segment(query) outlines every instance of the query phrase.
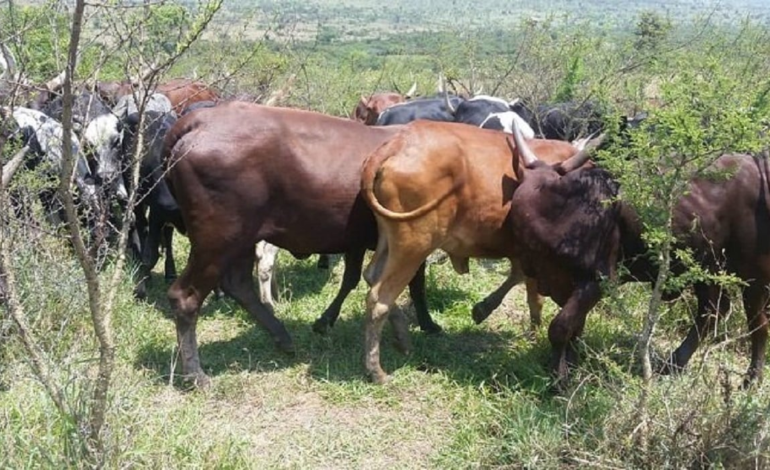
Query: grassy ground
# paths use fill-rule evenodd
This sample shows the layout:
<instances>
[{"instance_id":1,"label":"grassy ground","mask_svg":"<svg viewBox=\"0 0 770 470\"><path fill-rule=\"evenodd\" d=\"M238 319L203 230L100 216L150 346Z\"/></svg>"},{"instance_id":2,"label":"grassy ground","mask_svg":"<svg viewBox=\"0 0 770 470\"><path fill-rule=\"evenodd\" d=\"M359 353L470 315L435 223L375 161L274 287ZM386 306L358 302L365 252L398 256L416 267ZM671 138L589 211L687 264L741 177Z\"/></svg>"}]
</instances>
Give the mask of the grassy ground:
<instances>
[{"instance_id":1,"label":"grassy ground","mask_svg":"<svg viewBox=\"0 0 770 470\"><path fill-rule=\"evenodd\" d=\"M446 332L432 337L413 329L414 352L407 357L396 352L386 326L382 364L395 378L384 388L366 382L362 364L362 314L365 292L363 281L346 303L339 321L327 337L312 334L310 324L333 298L342 274L341 261L329 272L315 269L314 259L299 261L282 252L279 269L282 297L277 312L295 338L297 356L289 358L274 350L270 340L233 301L208 298L198 327L201 359L214 384L208 392L190 391L173 375L176 358L174 326L169 320L163 277L157 272L148 303L133 302L128 284L121 289L116 320L118 359L108 424L109 468L564 468L695 467L721 465L729 468L763 466L768 452L767 386L746 392L735 389L747 361L744 341L717 342L697 357L684 377L659 378L648 396L648 414L640 409L641 389L633 353L641 315L621 313L618 301L641 311L647 291L640 287L624 288L614 302L605 302L589 318L582 350L583 360L567 390L554 394L546 367L549 347L544 329L530 337L523 288L516 288L486 324L474 326L469 309L503 279L507 262L475 262L468 277L453 274L449 263L429 267L428 294L432 314ZM0 347L0 468L58 468L82 466L68 437L77 431L66 418L57 414L30 371L15 336ZM95 347L88 329L84 302L51 292L38 298L29 293L30 317L56 367L56 376L76 414L86 399L80 384L94 367ZM682 336L689 302L680 302L666 319L658 344L663 351ZM51 283L77 270L63 262L49 280L40 272L28 281ZM743 332L743 323L732 318L724 329L733 337ZM547 302L546 322L555 314L555 305ZM76 277L61 292L77 288ZM45 301L50 310L32 308Z\"/></svg>"}]
</instances>

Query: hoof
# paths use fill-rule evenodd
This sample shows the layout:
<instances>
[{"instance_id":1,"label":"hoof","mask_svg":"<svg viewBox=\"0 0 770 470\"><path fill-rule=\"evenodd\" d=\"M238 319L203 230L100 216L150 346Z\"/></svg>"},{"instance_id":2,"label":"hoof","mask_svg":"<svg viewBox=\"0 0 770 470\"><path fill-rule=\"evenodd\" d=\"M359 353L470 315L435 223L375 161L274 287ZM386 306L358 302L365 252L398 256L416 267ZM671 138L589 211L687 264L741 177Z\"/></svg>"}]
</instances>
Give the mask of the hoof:
<instances>
[{"instance_id":1,"label":"hoof","mask_svg":"<svg viewBox=\"0 0 770 470\"><path fill-rule=\"evenodd\" d=\"M330 265L329 258L327 255L320 255L318 260L317 263L317 269L326 270L328 270Z\"/></svg>"},{"instance_id":2,"label":"hoof","mask_svg":"<svg viewBox=\"0 0 770 470\"><path fill-rule=\"evenodd\" d=\"M296 351L294 347L293 342L289 337L281 339L276 340L276 346L278 350L285 354L292 356L296 355Z\"/></svg>"},{"instance_id":3,"label":"hoof","mask_svg":"<svg viewBox=\"0 0 770 470\"><path fill-rule=\"evenodd\" d=\"M391 381L391 377L387 374L384 372L380 372L378 373L372 373L370 374L370 378L373 384L378 385L384 385Z\"/></svg>"},{"instance_id":4,"label":"hoof","mask_svg":"<svg viewBox=\"0 0 770 470\"><path fill-rule=\"evenodd\" d=\"M165 279L166 282L170 283L174 282L177 278L178 276L175 274L171 275L165 275L164 279Z\"/></svg>"},{"instance_id":5,"label":"hoof","mask_svg":"<svg viewBox=\"0 0 770 470\"><path fill-rule=\"evenodd\" d=\"M420 327L423 332L430 335L436 335L442 333L443 331L442 327L435 323L431 323L424 326L422 324Z\"/></svg>"},{"instance_id":6,"label":"hoof","mask_svg":"<svg viewBox=\"0 0 770 470\"><path fill-rule=\"evenodd\" d=\"M184 376L184 381L190 384L194 389L201 390L208 390L211 386L211 379L203 372L195 373Z\"/></svg>"},{"instance_id":7,"label":"hoof","mask_svg":"<svg viewBox=\"0 0 770 470\"><path fill-rule=\"evenodd\" d=\"M396 339L393 343L394 348L400 353L404 355L409 355L411 352L411 342L403 340Z\"/></svg>"},{"instance_id":8,"label":"hoof","mask_svg":"<svg viewBox=\"0 0 770 470\"><path fill-rule=\"evenodd\" d=\"M134 292L133 291L134 297L138 300L145 300L147 297L147 291L146 287L142 284L135 287Z\"/></svg>"},{"instance_id":9,"label":"hoof","mask_svg":"<svg viewBox=\"0 0 770 470\"><path fill-rule=\"evenodd\" d=\"M312 325L312 331L320 335L326 335L331 327L328 321L323 317L319 317Z\"/></svg>"},{"instance_id":10,"label":"hoof","mask_svg":"<svg viewBox=\"0 0 770 470\"><path fill-rule=\"evenodd\" d=\"M749 372L745 376L741 386L741 390L747 390L752 389L759 386L762 381L762 377L755 374L756 373Z\"/></svg>"},{"instance_id":11,"label":"hoof","mask_svg":"<svg viewBox=\"0 0 770 470\"><path fill-rule=\"evenodd\" d=\"M485 305L483 301L474 305L472 309L472 317L474 321L477 325L482 323L492 313Z\"/></svg>"}]
</instances>

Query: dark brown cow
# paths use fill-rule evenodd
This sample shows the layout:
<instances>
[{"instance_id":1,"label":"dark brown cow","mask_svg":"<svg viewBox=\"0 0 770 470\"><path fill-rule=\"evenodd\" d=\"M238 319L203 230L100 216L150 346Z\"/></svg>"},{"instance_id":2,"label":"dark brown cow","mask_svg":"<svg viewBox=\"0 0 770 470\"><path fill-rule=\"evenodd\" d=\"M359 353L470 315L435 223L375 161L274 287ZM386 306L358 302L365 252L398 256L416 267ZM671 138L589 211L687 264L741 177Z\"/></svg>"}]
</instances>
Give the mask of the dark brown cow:
<instances>
[{"instance_id":1,"label":"dark brown cow","mask_svg":"<svg viewBox=\"0 0 770 470\"><path fill-rule=\"evenodd\" d=\"M196 102L205 101L217 101L220 97L214 90L204 83L188 79L180 79L172 79L168 82L158 85L156 91L163 94L168 97L172 104L173 109L178 116L182 115L184 108Z\"/></svg>"},{"instance_id":2,"label":"dark brown cow","mask_svg":"<svg viewBox=\"0 0 770 470\"><path fill-rule=\"evenodd\" d=\"M169 178L191 246L187 267L168 292L174 312L184 374L202 386L208 382L199 361L195 329L199 308L210 291L219 284L269 331L281 349L292 350L292 340L282 324L261 302L255 290L252 275L256 242L264 240L300 256L316 253L345 253L346 268L340 292L319 321L321 327L333 324L345 296L358 284L365 250L375 246L377 239L375 218L359 195L361 165L368 154L397 132L398 128L368 127L353 121L306 111L269 107L249 103L229 102L210 108L198 110L181 118L165 137L169 155ZM424 299L424 269L410 284L421 328L439 330L428 315Z\"/></svg>"},{"instance_id":3,"label":"dark brown cow","mask_svg":"<svg viewBox=\"0 0 770 470\"><path fill-rule=\"evenodd\" d=\"M587 314L600 298L599 274L613 278L620 257L630 272L630 279L652 281L658 275L646 258L638 218L631 208L621 203L607 204L617 193L617 184L601 169L582 169L567 173L537 160L538 149L534 150L517 170L521 183L512 200L512 233L525 273L536 278L542 293L551 296L562 308L549 326L549 338L553 348L553 366L559 378L566 378L569 364L575 361L574 341L582 332ZM673 228L680 246L690 248L703 267L713 273L724 267L746 282L743 298L751 340L751 360L744 385L762 379L768 330L767 304L770 279L770 200L768 158L745 155L724 155L715 162L714 169L733 175L728 179L697 179L692 181L688 193L677 202L673 219ZM730 303L716 286L698 282L694 287L698 302L698 312L694 324L680 346L672 353L664 372L680 370L686 366L702 338L707 337L715 323L715 310L724 315ZM673 269L682 268L675 261Z\"/></svg>"},{"instance_id":4,"label":"dark brown cow","mask_svg":"<svg viewBox=\"0 0 770 470\"><path fill-rule=\"evenodd\" d=\"M366 312L365 366L374 382L381 383L388 379L379 362L379 347L381 330L390 308L409 280L432 252L440 248L447 252L456 271L466 274L470 257L511 259L511 274L498 292L500 301L511 287L523 279L511 239L508 218L511 197L517 184L510 161L510 152L503 133L481 129L462 124L414 121L370 156L364 165L361 181L362 194L377 218L379 236L376 253L364 275L372 287L367 298ZM549 162L565 161L578 151L567 142L538 140L530 143ZM539 316L539 299L536 294L536 286L527 283L531 314ZM396 330L402 349L408 349L408 333Z\"/></svg>"}]
</instances>

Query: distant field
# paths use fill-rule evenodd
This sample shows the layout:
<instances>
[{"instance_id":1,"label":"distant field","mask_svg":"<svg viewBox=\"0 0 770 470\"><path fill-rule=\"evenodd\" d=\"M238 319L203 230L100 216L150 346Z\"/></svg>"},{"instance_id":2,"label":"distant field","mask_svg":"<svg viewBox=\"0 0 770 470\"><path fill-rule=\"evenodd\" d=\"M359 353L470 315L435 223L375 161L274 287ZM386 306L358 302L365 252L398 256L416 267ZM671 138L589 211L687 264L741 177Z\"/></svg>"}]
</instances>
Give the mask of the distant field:
<instances>
[{"instance_id":1,"label":"distant field","mask_svg":"<svg viewBox=\"0 0 770 470\"><path fill-rule=\"evenodd\" d=\"M642 10L656 10L678 22L711 15L714 21L737 23L748 16L761 21L770 21L770 2L758 0L743 0L717 2L693 0L664 1L660 0L634 1L586 0L543 0L537 3L520 0L449 0L424 0L420 1L394 0L386 3L373 0L326 0L296 1L260 0L256 2L227 1L218 19L219 26L241 24L246 20L258 24L281 26L284 31L275 33L276 38L291 31L293 39L312 38L320 28L331 28L342 38L352 39L377 37L406 31L429 30L443 30L460 27L476 28L512 26L526 20L544 21L549 20L566 23L588 20L601 28L623 29L634 22Z\"/></svg>"}]
</instances>

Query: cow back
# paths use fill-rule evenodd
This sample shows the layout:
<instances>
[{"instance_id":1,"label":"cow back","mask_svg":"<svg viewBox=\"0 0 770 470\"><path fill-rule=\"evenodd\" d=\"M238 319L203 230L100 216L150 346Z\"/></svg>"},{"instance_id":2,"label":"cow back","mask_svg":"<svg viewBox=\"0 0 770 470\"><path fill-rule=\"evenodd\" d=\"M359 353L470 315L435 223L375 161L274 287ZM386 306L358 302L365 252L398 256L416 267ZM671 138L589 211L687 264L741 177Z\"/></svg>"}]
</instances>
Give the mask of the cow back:
<instances>
[{"instance_id":1,"label":"cow back","mask_svg":"<svg viewBox=\"0 0 770 470\"><path fill-rule=\"evenodd\" d=\"M366 156L397 132L397 128L372 128L353 121L300 110L264 106L240 102L230 102L184 115L167 134L166 141L170 168L169 177L189 231L206 225L207 211L223 206L243 227L242 233L252 243L263 239L296 253L344 252L352 242L374 245L376 230L373 217L358 196L361 166Z\"/></svg>"}]
</instances>

